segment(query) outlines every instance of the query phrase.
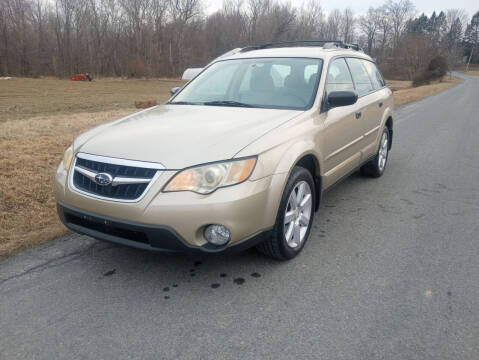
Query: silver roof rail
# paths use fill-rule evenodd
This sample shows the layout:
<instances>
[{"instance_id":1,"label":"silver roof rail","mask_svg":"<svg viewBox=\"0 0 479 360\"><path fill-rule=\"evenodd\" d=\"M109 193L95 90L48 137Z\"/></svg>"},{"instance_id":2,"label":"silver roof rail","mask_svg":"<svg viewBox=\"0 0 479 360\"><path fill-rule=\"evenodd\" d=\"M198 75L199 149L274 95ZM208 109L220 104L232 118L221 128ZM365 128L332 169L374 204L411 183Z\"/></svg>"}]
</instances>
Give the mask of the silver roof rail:
<instances>
[{"instance_id":1,"label":"silver roof rail","mask_svg":"<svg viewBox=\"0 0 479 360\"><path fill-rule=\"evenodd\" d=\"M325 49L331 49L338 48L349 49L357 51L363 51L361 47L357 44L347 44L340 40L299 40L295 41L279 42L273 43L269 43L246 47L240 50L240 52L244 52L263 49L272 48L290 47L299 46L304 46L321 47Z\"/></svg>"}]
</instances>

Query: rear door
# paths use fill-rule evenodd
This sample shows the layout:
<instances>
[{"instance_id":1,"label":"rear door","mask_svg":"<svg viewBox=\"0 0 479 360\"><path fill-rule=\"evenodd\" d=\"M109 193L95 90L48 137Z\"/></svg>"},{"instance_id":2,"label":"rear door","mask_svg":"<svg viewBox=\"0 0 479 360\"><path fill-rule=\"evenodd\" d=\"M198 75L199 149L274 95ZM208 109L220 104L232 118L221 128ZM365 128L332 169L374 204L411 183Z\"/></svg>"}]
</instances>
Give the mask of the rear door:
<instances>
[{"instance_id":1,"label":"rear door","mask_svg":"<svg viewBox=\"0 0 479 360\"><path fill-rule=\"evenodd\" d=\"M363 135L363 129L355 115L358 110L357 103L349 106L339 107L330 109L325 112L324 125L324 129L320 134L321 138L319 142L322 146L325 170L323 177L323 183L325 188L353 170L359 165L361 154L361 142ZM337 91L354 90L354 85L348 67L344 58L336 58L330 62L326 76L325 100L330 92Z\"/></svg>"},{"instance_id":2,"label":"rear door","mask_svg":"<svg viewBox=\"0 0 479 360\"><path fill-rule=\"evenodd\" d=\"M347 58L347 63L351 72L355 87L359 97L357 102L358 110L357 119L358 125L361 129L362 140L361 141L361 161L365 160L369 154L374 135L370 132L378 120L377 115L377 111L375 107L376 97L374 87L362 60L358 58Z\"/></svg>"},{"instance_id":3,"label":"rear door","mask_svg":"<svg viewBox=\"0 0 479 360\"><path fill-rule=\"evenodd\" d=\"M374 92L370 95L371 109L370 113L371 115L364 119L364 137L365 143L364 156L366 157L376 154L377 141L380 135L381 130L380 127L384 111L387 106L386 102L390 92L385 87L385 82L381 74L374 63L370 61L362 59L361 61L370 77Z\"/></svg>"}]
</instances>

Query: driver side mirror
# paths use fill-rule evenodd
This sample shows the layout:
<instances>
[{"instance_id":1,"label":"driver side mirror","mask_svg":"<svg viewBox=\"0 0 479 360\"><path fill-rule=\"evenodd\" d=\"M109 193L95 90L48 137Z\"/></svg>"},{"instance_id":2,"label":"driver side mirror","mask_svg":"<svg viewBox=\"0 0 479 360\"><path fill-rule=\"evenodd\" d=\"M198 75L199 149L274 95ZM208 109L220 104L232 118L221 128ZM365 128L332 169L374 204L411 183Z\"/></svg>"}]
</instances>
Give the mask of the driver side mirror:
<instances>
[{"instance_id":1,"label":"driver side mirror","mask_svg":"<svg viewBox=\"0 0 479 360\"><path fill-rule=\"evenodd\" d=\"M181 88L182 87L175 87L170 90L170 94L173 95L178 92Z\"/></svg>"},{"instance_id":2,"label":"driver side mirror","mask_svg":"<svg viewBox=\"0 0 479 360\"><path fill-rule=\"evenodd\" d=\"M358 94L354 91L334 91L330 93L329 92L327 100L329 109L330 108L339 107L345 106L352 105L356 103L358 99Z\"/></svg>"}]
</instances>

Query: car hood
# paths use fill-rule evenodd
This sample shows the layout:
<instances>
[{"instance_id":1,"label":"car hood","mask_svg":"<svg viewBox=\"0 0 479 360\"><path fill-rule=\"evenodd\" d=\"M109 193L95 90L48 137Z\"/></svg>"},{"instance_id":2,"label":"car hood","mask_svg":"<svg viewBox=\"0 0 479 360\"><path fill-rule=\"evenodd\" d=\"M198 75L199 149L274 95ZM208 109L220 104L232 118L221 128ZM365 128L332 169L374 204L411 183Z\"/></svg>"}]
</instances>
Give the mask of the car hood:
<instances>
[{"instance_id":1,"label":"car hood","mask_svg":"<svg viewBox=\"0 0 479 360\"><path fill-rule=\"evenodd\" d=\"M92 154L135 160L158 162L162 164L168 169L179 169L198 164L232 158L242 149L255 140L285 122L299 115L301 111L293 110L225 107L214 106L178 105L163 105L145 110L95 128L81 135L75 142L75 150Z\"/></svg>"}]
</instances>

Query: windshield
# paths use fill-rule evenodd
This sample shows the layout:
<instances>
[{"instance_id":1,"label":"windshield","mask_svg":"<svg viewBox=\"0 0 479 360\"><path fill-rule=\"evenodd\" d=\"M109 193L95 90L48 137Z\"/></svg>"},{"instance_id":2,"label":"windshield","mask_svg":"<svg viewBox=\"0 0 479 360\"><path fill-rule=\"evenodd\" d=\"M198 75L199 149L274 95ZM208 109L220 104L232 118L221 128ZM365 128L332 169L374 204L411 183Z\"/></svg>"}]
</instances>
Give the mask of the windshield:
<instances>
[{"instance_id":1,"label":"windshield","mask_svg":"<svg viewBox=\"0 0 479 360\"><path fill-rule=\"evenodd\" d=\"M252 59L240 59L220 61L213 64L192 81L172 100L169 104L182 104L270 108L306 110L312 106L314 100L322 66L322 60L310 58L254 58Z\"/></svg>"}]
</instances>

